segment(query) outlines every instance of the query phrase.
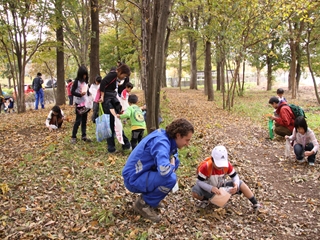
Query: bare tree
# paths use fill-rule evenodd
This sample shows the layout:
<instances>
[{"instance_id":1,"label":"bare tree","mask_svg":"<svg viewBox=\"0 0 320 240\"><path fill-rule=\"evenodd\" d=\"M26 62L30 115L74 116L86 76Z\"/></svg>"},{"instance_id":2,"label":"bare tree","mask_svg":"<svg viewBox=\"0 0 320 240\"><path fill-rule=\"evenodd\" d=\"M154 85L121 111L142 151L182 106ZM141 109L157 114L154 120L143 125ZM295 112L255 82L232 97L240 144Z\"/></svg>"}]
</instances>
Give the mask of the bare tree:
<instances>
[{"instance_id":1,"label":"bare tree","mask_svg":"<svg viewBox=\"0 0 320 240\"><path fill-rule=\"evenodd\" d=\"M161 77L163 77L163 72L165 53L165 39L168 19L170 12L171 4L171 0L154 1L146 0L142 0L141 10L142 12L142 54L142 83L145 83L145 96L147 108L147 125L148 133L159 127L158 117L159 118L160 103Z\"/></svg>"},{"instance_id":2,"label":"bare tree","mask_svg":"<svg viewBox=\"0 0 320 240\"><path fill-rule=\"evenodd\" d=\"M99 1L97 0L91 0L91 45L89 59L90 57L90 81L92 84L95 80L96 75L100 74L99 57Z\"/></svg>"},{"instance_id":3,"label":"bare tree","mask_svg":"<svg viewBox=\"0 0 320 240\"><path fill-rule=\"evenodd\" d=\"M25 75L25 67L40 46L43 42L43 28L46 21L45 17L47 16L47 1L34 1L28 2L16 0L5 0L1 2L0 9L0 20L1 24L0 35L0 43L5 51L10 66L10 70L13 80L15 94L17 97L18 114L26 111L24 91ZM16 85L18 88L16 91Z\"/></svg>"}]
</instances>

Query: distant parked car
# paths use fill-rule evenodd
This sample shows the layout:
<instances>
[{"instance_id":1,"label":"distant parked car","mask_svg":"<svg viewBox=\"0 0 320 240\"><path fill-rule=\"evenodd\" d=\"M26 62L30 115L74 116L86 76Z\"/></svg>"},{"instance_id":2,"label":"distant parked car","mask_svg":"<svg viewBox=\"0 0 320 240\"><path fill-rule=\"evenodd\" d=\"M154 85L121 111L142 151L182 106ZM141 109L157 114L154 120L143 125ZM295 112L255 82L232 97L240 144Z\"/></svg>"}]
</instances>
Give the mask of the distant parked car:
<instances>
[{"instance_id":1,"label":"distant parked car","mask_svg":"<svg viewBox=\"0 0 320 240\"><path fill-rule=\"evenodd\" d=\"M55 79L48 79L44 81L44 84L45 88L50 88L55 87L56 89L57 85L57 80Z\"/></svg>"}]
</instances>

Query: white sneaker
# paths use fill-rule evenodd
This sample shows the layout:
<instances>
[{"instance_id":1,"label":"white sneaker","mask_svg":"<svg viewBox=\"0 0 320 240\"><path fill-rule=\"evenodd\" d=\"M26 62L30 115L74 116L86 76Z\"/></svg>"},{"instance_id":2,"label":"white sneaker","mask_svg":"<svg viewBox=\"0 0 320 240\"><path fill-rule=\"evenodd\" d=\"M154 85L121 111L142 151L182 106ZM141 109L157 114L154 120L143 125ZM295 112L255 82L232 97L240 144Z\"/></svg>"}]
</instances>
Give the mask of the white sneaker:
<instances>
[{"instance_id":1,"label":"white sneaker","mask_svg":"<svg viewBox=\"0 0 320 240\"><path fill-rule=\"evenodd\" d=\"M301 160L297 160L298 164L302 164L306 161L303 159Z\"/></svg>"},{"instance_id":2,"label":"white sneaker","mask_svg":"<svg viewBox=\"0 0 320 240\"><path fill-rule=\"evenodd\" d=\"M313 162L309 162L309 166L315 166L315 163Z\"/></svg>"}]
</instances>

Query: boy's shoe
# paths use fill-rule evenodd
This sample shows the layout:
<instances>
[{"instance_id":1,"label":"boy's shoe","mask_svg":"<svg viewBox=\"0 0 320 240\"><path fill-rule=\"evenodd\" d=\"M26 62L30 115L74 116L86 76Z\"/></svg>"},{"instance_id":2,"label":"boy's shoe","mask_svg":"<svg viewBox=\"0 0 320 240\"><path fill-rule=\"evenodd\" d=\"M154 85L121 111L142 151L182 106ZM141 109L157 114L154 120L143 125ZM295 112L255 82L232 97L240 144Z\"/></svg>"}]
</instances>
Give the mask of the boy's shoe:
<instances>
[{"instance_id":1,"label":"boy's shoe","mask_svg":"<svg viewBox=\"0 0 320 240\"><path fill-rule=\"evenodd\" d=\"M205 209L203 208L206 208L209 204L210 206L210 202L207 200L201 200L203 201L198 201L196 204L197 207Z\"/></svg>"},{"instance_id":2,"label":"boy's shoe","mask_svg":"<svg viewBox=\"0 0 320 240\"><path fill-rule=\"evenodd\" d=\"M255 204L252 206L255 211L260 210L258 209L262 208L262 205L260 203L256 203L258 204Z\"/></svg>"},{"instance_id":3,"label":"boy's shoe","mask_svg":"<svg viewBox=\"0 0 320 240\"><path fill-rule=\"evenodd\" d=\"M159 222L161 219L161 217L157 215L155 211L152 207L145 203L145 201L139 196L133 205L133 209L143 217L150 220L154 222Z\"/></svg>"},{"instance_id":4,"label":"boy's shoe","mask_svg":"<svg viewBox=\"0 0 320 240\"><path fill-rule=\"evenodd\" d=\"M309 166L315 166L315 163L313 162L309 162Z\"/></svg>"},{"instance_id":5,"label":"boy's shoe","mask_svg":"<svg viewBox=\"0 0 320 240\"><path fill-rule=\"evenodd\" d=\"M70 142L73 144L76 144L77 140L76 138L71 138Z\"/></svg>"},{"instance_id":6,"label":"boy's shoe","mask_svg":"<svg viewBox=\"0 0 320 240\"><path fill-rule=\"evenodd\" d=\"M86 142L92 142L92 140L86 137L82 137L82 140Z\"/></svg>"}]
</instances>

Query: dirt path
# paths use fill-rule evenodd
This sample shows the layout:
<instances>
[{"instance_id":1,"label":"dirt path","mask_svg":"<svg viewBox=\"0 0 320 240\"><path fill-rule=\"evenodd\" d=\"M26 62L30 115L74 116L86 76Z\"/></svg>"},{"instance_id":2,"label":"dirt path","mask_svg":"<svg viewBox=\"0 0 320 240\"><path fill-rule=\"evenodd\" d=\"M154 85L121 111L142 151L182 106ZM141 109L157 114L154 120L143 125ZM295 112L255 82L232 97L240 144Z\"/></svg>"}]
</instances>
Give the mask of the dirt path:
<instances>
[{"instance_id":1,"label":"dirt path","mask_svg":"<svg viewBox=\"0 0 320 240\"><path fill-rule=\"evenodd\" d=\"M204 156L209 154L214 145L221 144L225 145L229 152L230 160L239 172L241 179L247 182L254 192L256 196L264 205L266 213L262 213L257 216L248 213L249 202L243 197L233 197L233 201L226 209L226 216L220 221L214 223L215 229L225 229L217 235L227 239L319 239L320 224L319 161L313 169L304 164L299 166L294 160L293 154L289 159L284 159L284 140L278 141L272 141L265 138L268 136L267 129L252 125L244 120L235 117L222 110L214 110L215 114L211 114L214 103L208 104L200 91L189 91L179 93L179 101L171 101L172 105L171 109L181 109L174 113L176 117L184 117L193 122L196 128L196 136L194 140L202 143ZM188 108L201 108L201 119L192 111L188 112ZM167 90L168 99L175 99L177 95L175 91Z\"/></svg>"}]
</instances>

